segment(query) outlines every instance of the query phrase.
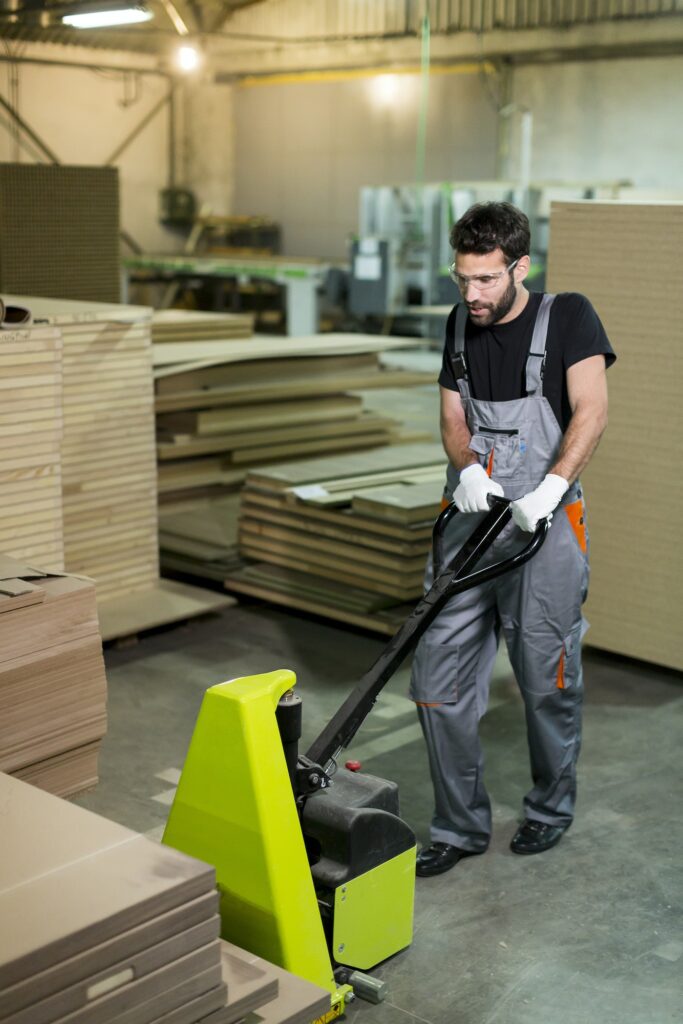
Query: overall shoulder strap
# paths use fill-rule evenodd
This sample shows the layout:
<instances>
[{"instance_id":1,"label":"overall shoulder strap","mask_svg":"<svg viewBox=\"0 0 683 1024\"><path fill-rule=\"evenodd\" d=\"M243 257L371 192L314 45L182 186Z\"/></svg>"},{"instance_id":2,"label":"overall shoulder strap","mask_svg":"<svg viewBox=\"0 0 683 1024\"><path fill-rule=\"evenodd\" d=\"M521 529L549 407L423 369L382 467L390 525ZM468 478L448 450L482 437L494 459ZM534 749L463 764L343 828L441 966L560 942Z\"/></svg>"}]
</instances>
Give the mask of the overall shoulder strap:
<instances>
[{"instance_id":1,"label":"overall shoulder strap","mask_svg":"<svg viewBox=\"0 0 683 1024\"><path fill-rule=\"evenodd\" d=\"M529 352L526 365L526 388L527 396L540 395L541 391L546 350L550 309L555 298L555 294L544 294L537 313Z\"/></svg>"},{"instance_id":2,"label":"overall shoulder strap","mask_svg":"<svg viewBox=\"0 0 683 1024\"><path fill-rule=\"evenodd\" d=\"M468 375L465 353L465 327L467 320L467 306L462 302L457 305L450 358L459 392L462 398L470 398L470 393Z\"/></svg>"}]
</instances>

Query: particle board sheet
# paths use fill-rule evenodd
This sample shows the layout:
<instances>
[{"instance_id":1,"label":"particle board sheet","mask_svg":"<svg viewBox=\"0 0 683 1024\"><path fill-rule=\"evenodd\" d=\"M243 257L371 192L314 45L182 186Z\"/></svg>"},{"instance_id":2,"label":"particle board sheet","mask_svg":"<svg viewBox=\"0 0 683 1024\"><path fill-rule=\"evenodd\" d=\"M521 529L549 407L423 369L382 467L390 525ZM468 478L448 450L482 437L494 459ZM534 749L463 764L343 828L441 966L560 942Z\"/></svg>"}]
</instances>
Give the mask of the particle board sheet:
<instances>
[{"instance_id":1,"label":"particle board sheet","mask_svg":"<svg viewBox=\"0 0 683 1024\"><path fill-rule=\"evenodd\" d=\"M276 567L279 586L271 588L284 594L289 587L300 602L314 602L316 589L325 588L321 603L348 614L367 614L378 609L380 596L386 606L407 602L420 597L425 563L432 533L428 506L427 520L413 521L408 513L404 521L367 515L353 506L359 495L374 493L387 476L410 491L411 483L417 487L426 471L434 476L432 507L436 514L444 470L444 455L439 445L404 446L372 452L250 471L242 494L239 534L240 552L244 558L265 565ZM249 567L240 574L230 573L227 586L246 592L245 587L268 589L266 580L249 578ZM394 486L393 514L401 490ZM409 511L422 505L409 502Z\"/></svg>"},{"instance_id":2,"label":"particle board sheet","mask_svg":"<svg viewBox=\"0 0 683 1024\"><path fill-rule=\"evenodd\" d=\"M219 612L236 602L228 595L169 579L160 579L153 587L98 602L102 638L105 642L200 616Z\"/></svg>"},{"instance_id":3,"label":"particle board sheet","mask_svg":"<svg viewBox=\"0 0 683 1024\"><path fill-rule=\"evenodd\" d=\"M97 780L97 752L106 728L106 683L94 588L91 580L65 575L51 575L0 554L0 624L5 628L0 629L0 770L15 773L59 795L69 795L94 785Z\"/></svg>"},{"instance_id":4,"label":"particle board sheet","mask_svg":"<svg viewBox=\"0 0 683 1024\"><path fill-rule=\"evenodd\" d=\"M342 595L335 588L335 581L322 581L320 577L279 567L269 563L252 563L230 573L226 578L226 586L233 592L343 623L372 631L385 636L393 636L412 610L413 604L398 605L392 602L388 608L366 610L361 606L367 604L368 592L363 592L364 599L359 607L352 605L345 593L353 589L341 585ZM325 588L326 582L330 585L330 591Z\"/></svg>"},{"instance_id":5,"label":"particle board sheet","mask_svg":"<svg viewBox=\"0 0 683 1024\"><path fill-rule=\"evenodd\" d=\"M215 871L211 867L8 776L0 774L0 830L6 838L0 868L0 914L5 925L0 936L0 1017L10 1024L50 1024L51 1020L74 1024L104 1024L109 1021L142 1024L201 1005L205 1015L225 1008L227 991L223 981Z\"/></svg>"},{"instance_id":6,"label":"particle board sheet","mask_svg":"<svg viewBox=\"0 0 683 1024\"><path fill-rule=\"evenodd\" d=\"M109 167L88 167L15 163L0 163L0 291L105 302L118 302L120 295L119 212L118 169Z\"/></svg>"},{"instance_id":7,"label":"particle board sheet","mask_svg":"<svg viewBox=\"0 0 683 1024\"><path fill-rule=\"evenodd\" d=\"M680 670L683 666L680 623L683 600L683 555L677 531L683 499L683 457L678 439L683 431L683 415L680 394L683 366L680 332L683 319L683 291L671 285L683 274L683 203L576 202L551 204L548 282L551 291L577 291L586 294L596 308L618 357L608 375L610 423L582 479L585 487L592 570L586 614L591 626L585 641L591 645Z\"/></svg>"},{"instance_id":8,"label":"particle board sheet","mask_svg":"<svg viewBox=\"0 0 683 1024\"><path fill-rule=\"evenodd\" d=\"M297 358L322 354L337 355L386 351L403 348L411 349L420 346L420 338L377 335L331 333L294 337L276 338L266 335L256 335L246 340L215 340L185 343L176 342L155 344L153 350L154 367L160 369L180 363L185 373L192 365L200 368L201 364L241 362L255 360L267 360L275 358Z\"/></svg>"},{"instance_id":9,"label":"particle board sheet","mask_svg":"<svg viewBox=\"0 0 683 1024\"><path fill-rule=\"evenodd\" d=\"M152 343L177 342L190 342L212 340L221 340L250 337L253 332L254 317L250 314L240 314L218 313L177 309L154 311L152 318Z\"/></svg>"},{"instance_id":10,"label":"particle board sheet","mask_svg":"<svg viewBox=\"0 0 683 1024\"><path fill-rule=\"evenodd\" d=\"M0 340L0 488L3 497L0 512L0 550L21 560L25 559L50 569L61 570L64 565L64 546L62 504L62 447L63 437L62 397L62 337L58 328L37 326L15 331L3 331Z\"/></svg>"},{"instance_id":11,"label":"particle board sheet","mask_svg":"<svg viewBox=\"0 0 683 1024\"><path fill-rule=\"evenodd\" d=\"M226 1009L205 1024L232 1024L249 1013L255 1013L255 1024L305 1024L322 1019L330 1010L330 992L250 953L231 943L221 940L221 951L223 978L230 992ZM266 987L270 998L264 998Z\"/></svg>"},{"instance_id":12,"label":"particle board sheet","mask_svg":"<svg viewBox=\"0 0 683 1024\"><path fill-rule=\"evenodd\" d=\"M163 377L156 376L156 405L157 413L251 405L258 402L263 406L273 402L318 399L343 392L392 387L405 387L433 383L433 374L387 369L380 364L377 354L369 353L358 356L332 356L320 355L310 358L249 361L178 373Z\"/></svg>"},{"instance_id":13,"label":"particle board sheet","mask_svg":"<svg viewBox=\"0 0 683 1024\"><path fill-rule=\"evenodd\" d=\"M156 467L150 329L150 309L21 296L15 299L32 310L34 318L58 325L63 339L63 438L61 452L65 566L69 571L90 576L96 581L99 598L103 600L154 587L159 577L157 544Z\"/></svg>"}]
</instances>

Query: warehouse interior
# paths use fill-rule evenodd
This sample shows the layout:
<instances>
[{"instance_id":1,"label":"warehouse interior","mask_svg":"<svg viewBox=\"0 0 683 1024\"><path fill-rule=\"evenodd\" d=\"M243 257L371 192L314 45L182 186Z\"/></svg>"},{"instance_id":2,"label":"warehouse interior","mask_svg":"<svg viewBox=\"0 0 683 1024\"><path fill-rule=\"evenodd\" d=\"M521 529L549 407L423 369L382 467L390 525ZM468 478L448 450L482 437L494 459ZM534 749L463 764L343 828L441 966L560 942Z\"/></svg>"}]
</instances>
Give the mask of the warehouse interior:
<instances>
[{"instance_id":1,"label":"warehouse interior","mask_svg":"<svg viewBox=\"0 0 683 1024\"><path fill-rule=\"evenodd\" d=\"M0 883L0 1024L323 1024L667 1024L682 1019L681 785L683 564L680 551L683 214L683 0L0 0ZM409 684L417 638L447 602L423 599L425 563L450 515L438 387L449 314L460 298L450 230L473 204L495 202L522 209L532 228L528 292L581 293L596 311L618 360L608 371L609 424L582 477L591 563L583 642L584 705L576 816L561 844L534 858L510 851L531 777L524 703L504 641L499 644L480 732L493 817L489 849L433 877L415 877L415 855L434 841L432 770ZM530 565L558 527L558 510L528 540ZM506 501L486 514L499 533L512 515Z\"/></svg>"}]
</instances>

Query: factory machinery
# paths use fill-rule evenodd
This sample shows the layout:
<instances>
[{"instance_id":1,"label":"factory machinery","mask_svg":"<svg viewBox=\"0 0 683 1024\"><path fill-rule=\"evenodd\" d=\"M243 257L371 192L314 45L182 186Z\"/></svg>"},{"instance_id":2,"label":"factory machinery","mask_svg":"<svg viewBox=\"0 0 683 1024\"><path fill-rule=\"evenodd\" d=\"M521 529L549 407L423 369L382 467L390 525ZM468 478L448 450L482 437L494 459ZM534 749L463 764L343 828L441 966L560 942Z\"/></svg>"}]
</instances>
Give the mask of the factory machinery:
<instances>
[{"instance_id":1,"label":"factory machinery","mask_svg":"<svg viewBox=\"0 0 683 1024\"><path fill-rule=\"evenodd\" d=\"M512 181L476 181L470 182L364 187L360 192L358 237L351 242L348 309L356 317L378 317L419 316L421 306L427 313L442 305L452 306L458 295L448 275L448 267L452 260L449 234L452 226L473 203L486 201L507 201L523 209L530 218L532 241L532 270L529 281L531 287L540 291L544 286L550 205L553 200L602 199L616 198L623 183L601 184L579 183L533 183L526 187Z\"/></svg>"}]
</instances>

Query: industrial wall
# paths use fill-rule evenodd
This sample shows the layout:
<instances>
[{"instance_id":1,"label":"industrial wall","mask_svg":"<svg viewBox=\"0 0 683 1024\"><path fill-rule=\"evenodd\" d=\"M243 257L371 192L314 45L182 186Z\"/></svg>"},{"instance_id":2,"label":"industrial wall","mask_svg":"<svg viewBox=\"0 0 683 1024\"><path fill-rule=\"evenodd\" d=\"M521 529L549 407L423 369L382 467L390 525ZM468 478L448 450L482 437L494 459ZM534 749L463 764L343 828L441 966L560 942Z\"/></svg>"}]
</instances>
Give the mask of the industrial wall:
<instances>
[{"instance_id":1,"label":"industrial wall","mask_svg":"<svg viewBox=\"0 0 683 1024\"><path fill-rule=\"evenodd\" d=\"M515 69L513 76L513 100L533 112L532 174L538 178L571 179L595 178L605 180L628 179L640 187L683 189L683 134L680 129L681 109L679 82L683 81L683 56L586 61L524 66Z\"/></svg>"},{"instance_id":2,"label":"industrial wall","mask_svg":"<svg viewBox=\"0 0 683 1024\"><path fill-rule=\"evenodd\" d=\"M63 164L102 165L112 160L120 175L121 225L145 251L177 251L184 238L163 228L158 221L158 192L169 184L171 131L168 98L171 80L162 74L110 70L111 66L127 68L145 67L144 56L82 48L35 45L21 52L37 60L83 62L89 67L60 66L50 63L0 63L0 94L47 147L49 153L24 132L19 132L6 108L0 109L0 161L52 163L50 154ZM195 83L177 86L175 105L176 184L193 187L200 201L209 203L214 213L228 213L232 204L233 147L231 103L232 91L229 86ZM149 121L118 156L116 152L149 115ZM156 62L146 61L151 69Z\"/></svg>"},{"instance_id":3,"label":"industrial wall","mask_svg":"<svg viewBox=\"0 0 683 1024\"><path fill-rule=\"evenodd\" d=\"M235 86L235 209L237 213L265 213L282 222L284 249L290 254L343 259L348 236L358 228L358 192L362 185L411 182L418 178L418 124L421 106L420 74L343 74L340 80L326 80L324 75L297 82ZM430 75L426 125L424 181L495 177L497 118L488 76L475 69Z\"/></svg>"},{"instance_id":4,"label":"industrial wall","mask_svg":"<svg viewBox=\"0 0 683 1024\"><path fill-rule=\"evenodd\" d=\"M323 75L295 81L234 87L235 137L235 212L267 214L282 222L285 249L289 254L338 258L345 256L347 236L357 227L358 189L363 185L416 180L416 147L420 89L420 73L392 75L339 73L340 80L326 81ZM673 83L682 79L683 58L673 56L581 61L523 66L513 69L509 96L516 109L528 108L533 114L531 177L541 180L597 181L628 180L639 186L683 189L683 137L680 131L680 111ZM496 84L491 75L474 72L430 75L425 181L489 178L514 171L518 164L515 110L499 123L495 108Z\"/></svg>"}]
</instances>

